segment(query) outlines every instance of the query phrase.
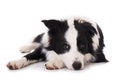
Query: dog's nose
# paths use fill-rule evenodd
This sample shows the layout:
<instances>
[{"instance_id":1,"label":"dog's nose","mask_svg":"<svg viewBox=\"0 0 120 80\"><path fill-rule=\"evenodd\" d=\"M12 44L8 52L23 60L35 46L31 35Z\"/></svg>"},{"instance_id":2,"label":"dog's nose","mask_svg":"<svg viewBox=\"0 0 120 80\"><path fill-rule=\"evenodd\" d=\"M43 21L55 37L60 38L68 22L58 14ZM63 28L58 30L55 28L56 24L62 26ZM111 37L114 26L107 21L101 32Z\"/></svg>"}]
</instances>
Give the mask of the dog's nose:
<instances>
[{"instance_id":1,"label":"dog's nose","mask_svg":"<svg viewBox=\"0 0 120 80\"><path fill-rule=\"evenodd\" d=\"M76 61L72 64L72 65L75 70L77 70L81 69L82 64L80 62Z\"/></svg>"}]
</instances>

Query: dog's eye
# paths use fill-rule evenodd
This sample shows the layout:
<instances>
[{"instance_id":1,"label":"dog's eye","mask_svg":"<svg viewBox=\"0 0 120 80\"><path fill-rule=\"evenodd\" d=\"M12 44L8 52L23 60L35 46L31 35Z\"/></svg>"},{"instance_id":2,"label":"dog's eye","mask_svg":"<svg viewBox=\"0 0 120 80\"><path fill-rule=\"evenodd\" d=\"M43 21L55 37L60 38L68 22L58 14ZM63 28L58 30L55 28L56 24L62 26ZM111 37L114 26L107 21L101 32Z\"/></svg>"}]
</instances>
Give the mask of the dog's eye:
<instances>
[{"instance_id":1,"label":"dog's eye","mask_svg":"<svg viewBox=\"0 0 120 80\"><path fill-rule=\"evenodd\" d=\"M63 48L65 49L63 50L69 50L70 48L71 47L67 44L64 44Z\"/></svg>"}]
</instances>

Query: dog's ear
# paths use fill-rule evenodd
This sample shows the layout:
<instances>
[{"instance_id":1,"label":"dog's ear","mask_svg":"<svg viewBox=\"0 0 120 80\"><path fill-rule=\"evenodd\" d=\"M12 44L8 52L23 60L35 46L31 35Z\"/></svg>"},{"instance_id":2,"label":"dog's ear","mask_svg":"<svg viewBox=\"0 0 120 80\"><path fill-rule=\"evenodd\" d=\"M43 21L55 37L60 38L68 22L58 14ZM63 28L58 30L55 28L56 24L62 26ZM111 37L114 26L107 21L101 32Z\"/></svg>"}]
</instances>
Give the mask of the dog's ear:
<instances>
[{"instance_id":1,"label":"dog's ear","mask_svg":"<svg viewBox=\"0 0 120 80\"><path fill-rule=\"evenodd\" d=\"M46 26L48 29L57 29L61 24L61 22L57 20L42 20L42 21Z\"/></svg>"}]
</instances>

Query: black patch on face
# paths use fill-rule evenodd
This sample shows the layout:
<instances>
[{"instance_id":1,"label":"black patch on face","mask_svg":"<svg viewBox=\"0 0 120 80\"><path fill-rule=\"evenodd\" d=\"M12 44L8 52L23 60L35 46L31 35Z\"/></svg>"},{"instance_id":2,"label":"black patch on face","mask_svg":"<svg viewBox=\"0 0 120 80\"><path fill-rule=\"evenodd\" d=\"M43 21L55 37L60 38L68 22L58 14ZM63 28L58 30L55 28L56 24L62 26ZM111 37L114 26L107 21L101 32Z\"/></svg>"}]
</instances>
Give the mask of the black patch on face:
<instances>
[{"instance_id":1,"label":"black patch on face","mask_svg":"<svg viewBox=\"0 0 120 80\"><path fill-rule=\"evenodd\" d=\"M46 48L49 50L53 50L58 54L62 54L70 50L70 45L68 44L67 43L63 37L55 37L57 38L52 38L50 41L50 46Z\"/></svg>"},{"instance_id":2,"label":"black patch on face","mask_svg":"<svg viewBox=\"0 0 120 80\"><path fill-rule=\"evenodd\" d=\"M99 41L99 45L97 50L94 50L92 44L93 43L92 38L95 34L98 34L94 27L89 23L88 22L80 23L76 20L74 22L75 27L78 31L78 35L77 42L78 50L84 54L88 53L92 54L95 58L95 62L108 62L108 61L105 57L104 52L103 54L104 41L104 37L102 31L98 25L97 28L100 36Z\"/></svg>"},{"instance_id":3,"label":"black patch on face","mask_svg":"<svg viewBox=\"0 0 120 80\"><path fill-rule=\"evenodd\" d=\"M70 46L67 42L65 38L64 38L66 30L68 29L67 21L52 20L45 20L43 21L48 28L49 28L49 32L48 32L50 37L49 44L49 46L45 49L49 50L53 50L58 54L62 54L70 50Z\"/></svg>"},{"instance_id":4,"label":"black patch on face","mask_svg":"<svg viewBox=\"0 0 120 80\"><path fill-rule=\"evenodd\" d=\"M94 26L93 28L91 24L87 22L81 23L76 20L74 22L75 27L78 32L77 43L78 51L82 52L84 54L90 52L88 53L93 53L94 51L92 45L92 37L95 35L93 34L97 34L97 32L94 28Z\"/></svg>"}]
</instances>

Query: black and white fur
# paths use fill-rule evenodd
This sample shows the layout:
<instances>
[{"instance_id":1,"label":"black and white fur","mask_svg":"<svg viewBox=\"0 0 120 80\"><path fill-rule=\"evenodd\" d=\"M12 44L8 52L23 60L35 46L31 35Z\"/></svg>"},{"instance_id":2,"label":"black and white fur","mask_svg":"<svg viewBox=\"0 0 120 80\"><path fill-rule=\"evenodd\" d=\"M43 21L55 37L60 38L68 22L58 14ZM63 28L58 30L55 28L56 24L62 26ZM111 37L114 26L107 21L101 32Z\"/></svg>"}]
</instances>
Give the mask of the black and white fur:
<instances>
[{"instance_id":1,"label":"black and white fur","mask_svg":"<svg viewBox=\"0 0 120 80\"><path fill-rule=\"evenodd\" d=\"M104 54L103 55L104 39L103 34L98 24L86 18L82 17L78 18L72 18L61 20L57 20L53 19L49 20L42 20L42 21L48 29L48 32L44 33L41 34L36 37L30 45L26 45L19 50L23 53L29 53L22 58L18 60L10 61L7 65L8 68L13 70L22 68L30 64L40 61L46 61L46 63L45 65L47 69L53 69L51 70L63 68L65 67L69 69L80 70L78 69L83 69L85 64L91 62L97 63L98 62L107 62L107 61Z\"/></svg>"}]
</instances>

